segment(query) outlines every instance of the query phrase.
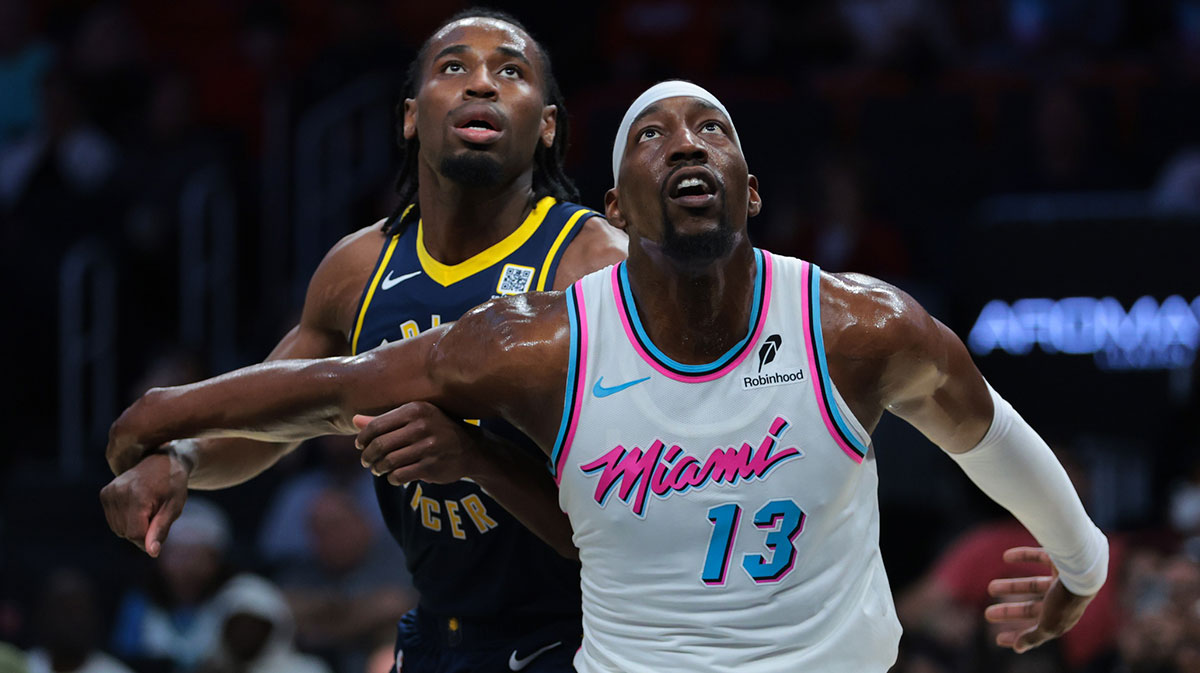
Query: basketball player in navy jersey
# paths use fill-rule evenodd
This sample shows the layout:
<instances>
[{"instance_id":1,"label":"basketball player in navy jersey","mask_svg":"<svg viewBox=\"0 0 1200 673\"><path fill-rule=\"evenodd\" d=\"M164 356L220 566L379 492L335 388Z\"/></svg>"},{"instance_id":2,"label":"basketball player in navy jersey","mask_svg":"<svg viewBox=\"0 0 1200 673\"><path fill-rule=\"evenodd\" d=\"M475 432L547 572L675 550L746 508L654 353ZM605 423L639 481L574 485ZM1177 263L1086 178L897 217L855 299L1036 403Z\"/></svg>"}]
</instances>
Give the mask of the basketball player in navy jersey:
<instances>
[{"instance_id":1,"label":"basketball player in navy jersey","mask_svg":"<svg viewBox=\"0 0 1200 673\"><path fill-rule=\"evenodd\" d=\"M569 514L581 560L585 637L574 663L579 671L688 670L883 672L894 662L900 632L879 555L873 430L886 409L911 423L951 456L982 490L1017 515L1045 548L1014 551L1011 558L1049 560L1055 574L994 582L992 589L1004 601L987 609L988 619L1006 625L997 642L1020 653L1070 629L1106 579L1107 546L1045 442L985 383L960 340L902 291L858 274L823 273L813 264L755 249L746 238L746 221L763 207L756 178L749 174L732 120L719 100L689 82L666 82L647 90L627 111L614 144L614 188L606 196L607 218L630 233L629 261L582 278L567 291L501 297L467 313L459 322L355 357L267 363L194 384L150 391L114 422L107 457L119 463L178 437L205 434L283 438L355 431L371 470L403 481L423 475L426 449L395 439L408 425L392 407L420 398L460 416L503 417L533 439L551 459L560 488L557 504ZM353 415L384 413L368 423Z\"/></svg>"},{"instance_id":2,"label":"basketball player in navy jersey","mask_svg":"<svg viewBox=\"0 0 1200 673\"><path fill-rule=\"evenodd\" d=\"M579 193L561 169L567 137L567 115L545 51L514 18L493 11L468 10L449 20L426 41L410 69L399 114L405 160L398 183L401 208L387 220L347 236L328 253L311 280L301 321L270 354L270 360L355 354L447 324L484 300L528 291L562 289L586 273L624 258L627 239L594 212L572 203ZM505 423L483 423L487 431L451 419L430 404L414 403L400 409L412 443L437 450L421 481L403 485L379 476L375 488L387 525L404 550L421 603L402 623L398 645L408 670L452 672L494 670L567 671L581 636L578 565L534 537L488 494L517 493L508 503L520 508L521 494L555 490L536 447ZM118 467L118 476L101 494L111 528L155 557L190 488L219 489L251 479L296 445L221 438L183 442ZM522 515L527 525L566 555L574 555L568 522L560 511L538 508Z\"/></svg>"}]
</instances>

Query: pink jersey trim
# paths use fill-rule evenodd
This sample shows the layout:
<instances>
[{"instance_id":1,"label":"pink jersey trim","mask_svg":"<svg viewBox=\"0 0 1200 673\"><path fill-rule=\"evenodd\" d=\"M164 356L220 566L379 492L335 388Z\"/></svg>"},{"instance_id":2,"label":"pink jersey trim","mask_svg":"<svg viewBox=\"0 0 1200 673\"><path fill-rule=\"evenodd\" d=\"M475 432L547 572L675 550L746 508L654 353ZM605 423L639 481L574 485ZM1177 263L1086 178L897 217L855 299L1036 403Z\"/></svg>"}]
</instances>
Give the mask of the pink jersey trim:
<instances>
[{"instance_id":1,"label":"pink jersey trim","mask_svg":"<svg viewBox=\"0 0 1200 673\"><path fill-rule=\"evenodd\" d=\"M813 296L809 280L809 272L810 262L801 262L801 293L803 298L802 319L802 325L805 336L806 350L811 373L810 377L816 397L817 407L829 434L840 448L858 464L863 462L864 457L842 439L826 409L826 401L821 388L820 379L821 374L814 346L814 341L811 337L812 332L810 303ZM828 400L829 403L835 403L835 400ZM821 329L818 324L814 329Z\"/></svg>"},{"instance_id":2,"label":"pink jersey trim","mask_svg":"<svg viewBox=\"0 0 1200 673\"><path fill-rule=\"evenodd\" d=\"M679 374L666 369L643 348L638 340L628 319L618 279L618 265L613 265L610 279L612 291L617 307L617 312L629 342L642 359L662 375L677 381L688 383L701 383L711 381L721 377L738 367L753 349L753 345L757 342L764 328L771 301L773 280L771 254L763 249L762 256L764 264L764 289L758 322L754 333L741 353L719 370L705 374L693 376Z\"/></svg>"}]
</instances>

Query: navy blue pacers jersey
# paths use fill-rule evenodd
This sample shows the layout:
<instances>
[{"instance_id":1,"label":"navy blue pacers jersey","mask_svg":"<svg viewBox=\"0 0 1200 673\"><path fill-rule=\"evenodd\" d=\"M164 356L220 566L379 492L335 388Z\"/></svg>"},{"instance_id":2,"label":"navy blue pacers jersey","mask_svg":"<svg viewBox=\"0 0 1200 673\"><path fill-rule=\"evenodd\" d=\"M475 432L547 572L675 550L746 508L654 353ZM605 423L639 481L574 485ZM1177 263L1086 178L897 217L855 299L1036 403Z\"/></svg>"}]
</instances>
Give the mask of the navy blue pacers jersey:
<instances>
[{"instance_id":1,"label":"navy blue pacers jersey","mask_svg":"<svg viewBox=\"0 0 1200 673\"><path fill-rule=\"evenodd\" d=\"M405 552L422 611L463 618L528 617L540 621L559 616L578 620L580 612L579 565L563 558L521 524L475 484L468 481L439 485L418 481L396 488L381 477L376 478L376 493L387 525ZM596 212L546 196L537 203L522 225L506 238L462 263L447 266L432 258L424 247L420 223L385 241L377 267L363 294L351 346L355 353L414 336L437 325L458 319L464 312L496 296L551 289L559 259L584 222ZM484 422L485 427L524 446L544 461L544 455L534 444L503 422Z\"/></svg>"}]
</instances>

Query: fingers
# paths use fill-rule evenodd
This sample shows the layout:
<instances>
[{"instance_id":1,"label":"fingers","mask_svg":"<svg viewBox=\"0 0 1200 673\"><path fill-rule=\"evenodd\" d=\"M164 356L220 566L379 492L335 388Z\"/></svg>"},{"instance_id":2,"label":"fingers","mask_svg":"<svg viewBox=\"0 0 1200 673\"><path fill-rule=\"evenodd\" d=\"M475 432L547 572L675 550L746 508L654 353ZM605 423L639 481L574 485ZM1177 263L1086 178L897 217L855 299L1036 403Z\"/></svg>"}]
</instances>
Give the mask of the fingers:
<instances>
[{"instance_id":1,"label":"fingers","mask_svg":"<svg viewBox=\"0 0 1200 673\"><path fill-rule=\"evenodd\" d=\"M143 541L150 516L150 506L133 501L125 485L118 478L106 486L101 492L101 500L107 522L111 530L118 536L128 540L144 551Z\"/></svg>"},{"instance_id":2,"label":"fingers","mask_svg":"<svg viewBox=\"0 0 1200 673\"><path fill-rule=\"evenodd\" d=\"M361 431L363 429L377 417L359 414L355 414L352 419L353 424Z\"/></svg>"},{"instance_id":3,"label":"fingers","mask_svg":"<svg viewBox=\"0 0 1200 673\"><path fill-rule=\"evenodd\" d=\"M374 438L363 448L360 458L363 465L370 468L377 473L385 471L380 462L392 454L416 443L427 435L427 428L424 422L420 420L416 420Z\"/></svg>"},{"instance_id":4,"label":"fingers","mask_svg":"<svg viewBox=\"0 0 1200 673\"><path fill-rule=\"evenodd\" d=\"M996 635L995 642L1001 647L1010 648L1019 653L1023 653L1048 641L1052 636L1041 629L1034 623L1020 626L1015 630L1005 631Z\"/></svg>"},{"instance_id":5,"label":"fingers","mask_svg":"<svg viewBox=\"0 0 1200 673\"><path fill-rule=\"evenodd\" d=\"M1036 620L1041 614L1043 604L1041 600L1031 600L1029 601L1000 603L989 606L985 609L984 615L986 620L992 623L1004 623L1022 620Z\"/></svg>"},{"instance_id":6,"label":"fingers","mask_svg":"<svg viewBox=\"0 0 1200 673\"><path fill-rule=\"evenodd\" d=\"M387 473L387 481L394 486L402 486L414 481L422 478L428 470L427 461L420 460L400 468L392 470Z\"/></svg>"},{"instance_id":7,"label":"fingers","mask_svg":"<svg viewBox=\"0 0 1200 673\"><path fill-rule=\"evenodd\" d=\"M1039 563L1053 567L1053 565L1048 554L1042 548L1032 547L1017 547L1006 550L1003 554L1003 560L1008 563Z\"/></svg>"},{"instance_id":8,"label":"fingers","mask_svg":"<svg viewBox=\"0 0 1200 673\"><path fill-rule=\"evenodd\" d=\"M371 472L377 476L383 476L403 468L417 464L430 458L430 453L434 446L433 440L429 438L421 438L414 442L401 444L370 465Z\"/></svg>"},{"instance_id":9,"label":"fingers","mask_svg":"<svg viewBox=\"0 0 1200 673\"><path fill-rule=\"evenodd\" d=\"M186 493L184 498L169 498L159 509L150 520L144 539L144 550L152 557L157 558L166 539L171 525L180 516L186 497Z\"/></svg>"},{"instance_id":10,"label":"fingers","mask_svg":"<svg viewBox=\"0 0 1200 673\"><path fill-rule=\"evenodd\" d=\"M1019 595L1044 595L1054 581L1052 576L1039 576L1037 577L1011 578L992 580L988 586L988 593L994 597L1001 597Z\"/></svg>"},{"instance_id":11,"label":"fingers","mask_svg":"<svg viewBox=\"0 0 1200 673\"><path fill-rule=\"evenodd\" d=\"M430 404L423 402L410 402L373 418L359 415L354 418L355 425L359 425L361 419L368 419L365 424L361 425L359 433L356 439L356 446L361 450L366 450L376 438L402 428L428 413L428 408L434 408Z\"/></svg>"}]
</instances>

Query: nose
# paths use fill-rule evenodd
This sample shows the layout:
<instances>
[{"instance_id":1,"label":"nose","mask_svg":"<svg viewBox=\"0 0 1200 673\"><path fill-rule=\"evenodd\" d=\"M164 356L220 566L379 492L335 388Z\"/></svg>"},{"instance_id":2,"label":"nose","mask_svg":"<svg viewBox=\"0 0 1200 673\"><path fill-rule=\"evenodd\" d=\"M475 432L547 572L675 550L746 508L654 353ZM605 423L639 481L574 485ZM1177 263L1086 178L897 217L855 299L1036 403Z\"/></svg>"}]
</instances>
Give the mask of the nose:
<instances>
[{"instance_id":1,"label":"nose","mask_svg":"<svg viewBox=\"0 0 1200 673\"><path fill-rule=\"evenodd\" d=\"M495 99L498 93L498 88L490 72L484 67L475 68L467 82L464 91L464 98L476 98Z\"/></svg>"},{"instance_id":2,"label":"nose","mask_svg":"<svg viewBox=\"0 0 1200 673\"><path fill-rule=\"evenodd\" d=\"M707 153L706 146L700 138L689 128L683 127L681 131L675 135L675 141L671 149L667 162L672 165L686 162L707 163Z\"/></svg>"}]
</instances>

